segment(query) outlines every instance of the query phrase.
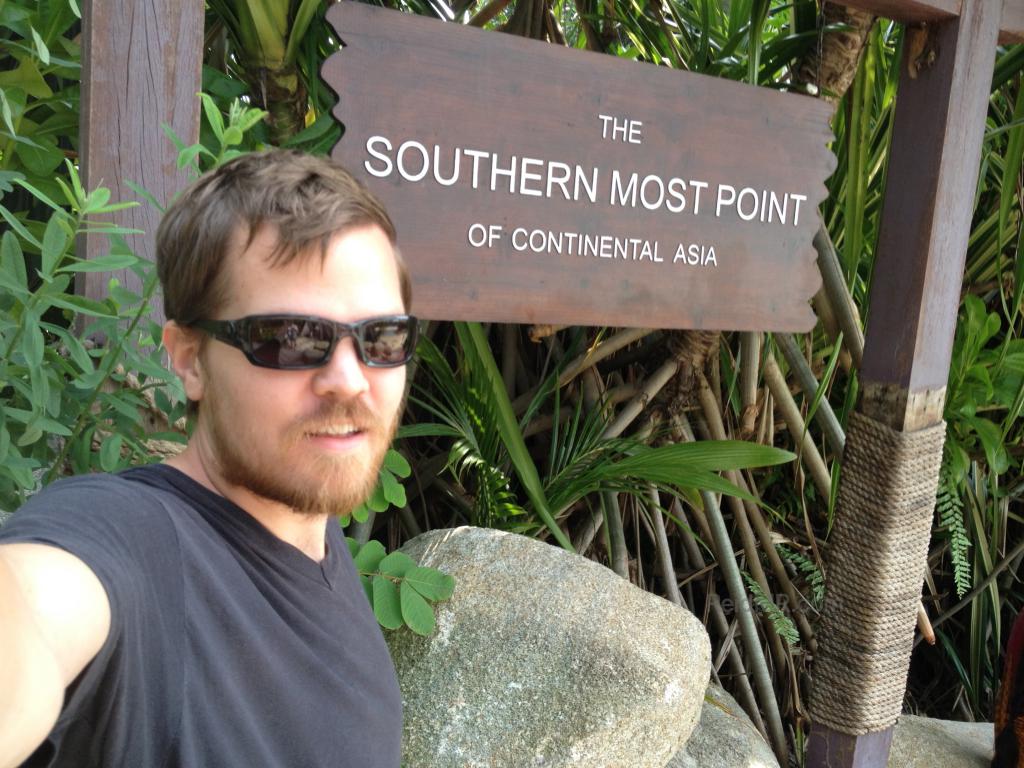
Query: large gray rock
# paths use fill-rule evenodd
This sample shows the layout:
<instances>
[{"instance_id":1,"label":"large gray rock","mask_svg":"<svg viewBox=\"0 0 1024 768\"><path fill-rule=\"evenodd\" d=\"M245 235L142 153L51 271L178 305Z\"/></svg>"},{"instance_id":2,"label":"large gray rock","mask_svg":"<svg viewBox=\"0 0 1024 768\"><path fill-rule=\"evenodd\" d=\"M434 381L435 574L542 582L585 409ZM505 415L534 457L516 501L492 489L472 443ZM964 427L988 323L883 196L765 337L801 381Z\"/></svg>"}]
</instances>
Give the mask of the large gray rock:
<instances>
[{"instance_id":1,"label":"large gray rock","mask_svg":"<svg viewBox=\"0 0 1024 768\"><path fill-rule=\"evenodd\" d=\"M422 639L405 629L387 634L402 690L405 721L402 764L408 768L522 768L526 766L579 766L585 768L663 768L690 735L699 714L710 669L710 645L705 629L692 614L633 586L599 564L522 536L475 527L430 532L407 543L402 550L422 564L452 574L456 582L454 598L437 609L438 629L432 637Z\"/></svg>"},{"instance_id":2,"label":"large gray rock","mask_svg":"<svg viewBox=\"0 0 1024 768\"><path fill-rule=\"evenodd\" d=\"M698 724L683 749L672 758L665 768L780 768L776 757L743 709L730 695L717 685L711 684L707 690Z\"/></svg>"},{"instance_id":3,"label":"large gray rock","mask_svg":"<svg viewBox=\"0 0 1024 768\"><path fill-rule=\"evenodd\" d=\"M902 715L896 725L888 766L892 768L989 768L994 748L994 732L992 723L968 723L933 719L908 715Z\"/></svg>"}]
</instances>

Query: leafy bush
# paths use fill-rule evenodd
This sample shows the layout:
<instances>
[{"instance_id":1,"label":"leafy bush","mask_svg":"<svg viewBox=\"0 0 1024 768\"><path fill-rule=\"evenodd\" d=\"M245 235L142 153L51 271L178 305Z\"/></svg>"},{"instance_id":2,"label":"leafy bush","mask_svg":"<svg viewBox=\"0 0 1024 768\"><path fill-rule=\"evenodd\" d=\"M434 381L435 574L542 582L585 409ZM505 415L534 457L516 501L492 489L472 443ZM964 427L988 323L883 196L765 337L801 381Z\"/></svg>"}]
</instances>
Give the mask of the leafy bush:
<instances>
[{"instance_id":1,"label":"leafy bush","mask_svg":"<svg viewBox=\"0 0 1024 768\"><path fill-rule=\"evenodd\" d=\"M154 265L135 256L123 237L133 233L102 218L129 204L110 204L110 190L100 188L86 194L72 163L66 164L70 185L57 180L64 207L22 178L13 181L52 211L39 238L2 205L0 212L13 226L0 239L0 447L0 509L13 510L29 495L60 475L100 470L111 471L151 460L150 440L183 441L181 433L170 428L185 412L179 382L163 367L159 345L160 330L148 314L157 282ZM108 297L98 302L73 293L73 279L77 273L130 269L140 277L142 293L131 292L111 279ZM87 261L73 255L75 239L85 233L108 235L112 247L106 255Z\"/></svg>"}]
</instances>

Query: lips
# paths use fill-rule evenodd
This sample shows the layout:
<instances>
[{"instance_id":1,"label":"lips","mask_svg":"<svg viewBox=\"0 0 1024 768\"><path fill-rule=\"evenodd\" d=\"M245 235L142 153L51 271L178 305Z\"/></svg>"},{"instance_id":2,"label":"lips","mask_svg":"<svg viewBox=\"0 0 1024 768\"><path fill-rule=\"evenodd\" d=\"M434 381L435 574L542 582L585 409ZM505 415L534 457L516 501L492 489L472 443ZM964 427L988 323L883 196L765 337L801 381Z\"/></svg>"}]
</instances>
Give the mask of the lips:
<instances>
[{"instance_id":1,"label":"lips","mask_svg":"<svg viewBox=\"0 0 1024 768\"><path fill-rule=\"evenodd\" d=\"M311 436L337 437L345 437L354 435L365 431L363 428L352 425L336 425L332 426L321 427L308 431Z\"/></svg>"}]
</instances>

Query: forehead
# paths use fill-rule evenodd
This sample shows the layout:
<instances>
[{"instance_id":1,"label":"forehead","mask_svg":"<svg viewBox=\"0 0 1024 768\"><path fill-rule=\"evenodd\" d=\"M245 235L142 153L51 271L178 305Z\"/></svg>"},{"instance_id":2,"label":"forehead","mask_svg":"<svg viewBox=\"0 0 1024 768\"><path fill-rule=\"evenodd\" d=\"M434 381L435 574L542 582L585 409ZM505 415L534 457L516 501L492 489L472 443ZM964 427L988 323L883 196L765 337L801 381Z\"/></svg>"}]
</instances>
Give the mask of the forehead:
<instances>
[{"instance_id":1,"label":"forehead","mask_svg":"<svg viewBox=\"0 0 1024 768\"><path fill-rule=\"evenodd\" d=\"M231 318L254 314L275 313L315 314L342 321L403 312L399 275L393 248L386 234L376 225L347 230L332 237L324 254L318 244L284 264L274 263L273 256L278 244L277 231L269 226L259 229L246 248L244 237L239 237L225 266L225 298L222 317Z\"/></svg>"}]
</instances>

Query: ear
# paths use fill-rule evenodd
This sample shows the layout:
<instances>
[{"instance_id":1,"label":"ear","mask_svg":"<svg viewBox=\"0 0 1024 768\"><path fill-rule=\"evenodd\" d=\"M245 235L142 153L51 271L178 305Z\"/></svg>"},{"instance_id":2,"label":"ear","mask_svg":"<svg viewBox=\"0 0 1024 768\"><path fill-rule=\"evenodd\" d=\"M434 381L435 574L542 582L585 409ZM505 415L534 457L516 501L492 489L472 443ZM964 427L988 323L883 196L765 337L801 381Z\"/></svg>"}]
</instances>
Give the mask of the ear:
<instances>
[{"instance_id":1,"label":"ear","mask_svg":"<svg viewBox=\"0 0 1024 768\"><path fill-rule=\"evenodd\" d=\"M182 381L188 399L198 402L202 399L205 388L205 377L200 355L203 339L202 333L193 329L181 326L173 321L168 321L163 328L162 339L173 369Z\"/></svg>"}]
</instances>

